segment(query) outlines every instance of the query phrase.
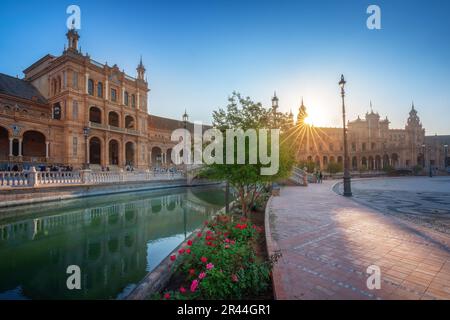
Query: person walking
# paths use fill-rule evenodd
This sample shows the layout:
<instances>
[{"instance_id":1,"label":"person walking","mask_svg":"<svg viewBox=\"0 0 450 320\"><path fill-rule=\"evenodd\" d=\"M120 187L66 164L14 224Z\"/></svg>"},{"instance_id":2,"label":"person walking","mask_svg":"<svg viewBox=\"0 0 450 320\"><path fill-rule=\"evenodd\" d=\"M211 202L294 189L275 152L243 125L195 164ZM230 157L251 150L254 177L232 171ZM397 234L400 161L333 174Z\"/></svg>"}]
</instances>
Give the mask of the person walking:
<instances>
[{"instance_id":1,"label":"person walking","mask_svg":"<svg viewBox=\"0 0 450 320\"><path fill-rule=\"evenodd\" d=\"M321 171L319 171L319 183L322 183L323 175Z\"/></svg>"}]
</instances>

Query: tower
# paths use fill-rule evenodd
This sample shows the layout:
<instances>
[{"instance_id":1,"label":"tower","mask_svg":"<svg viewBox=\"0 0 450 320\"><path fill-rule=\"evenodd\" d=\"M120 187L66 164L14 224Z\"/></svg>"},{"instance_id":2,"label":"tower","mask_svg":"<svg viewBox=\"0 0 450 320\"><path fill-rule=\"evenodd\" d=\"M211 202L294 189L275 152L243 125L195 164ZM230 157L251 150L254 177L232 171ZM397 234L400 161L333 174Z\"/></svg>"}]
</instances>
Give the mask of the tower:
<instances>
[{"instance_id":1,"label":"tower","mask_svg":"<svg viewBox=\"0 0 450 320\"><path fill-rule=\"evenodd\" d=\"M278 102L279 100L276 94L276 92L274 92L274 95L272 99L272 108L274 112L276 112L278 108Z\"/></svg>"},{"instance_id":2,"label":"tower","mask_svg":"<svg viewBox=\"0 0 450 320\"><path fill-rule=\"evenodd\" d=\"M144 81L144 77L146 69L145 68L142 61L142 56L141 56L139 65L138 66L136 70L137 70L137 79L140 80Z\"/></svg>"},{"instance_id":3,"label":"tower","mask_svg":"<svg viewBox=\"0 0 450 320\"><path fill-rule=\"evenodd\" d=\"M74 51L77 52L78 50L78 41L80 37L78 33L75 29L70 29L66 34L66 36L68 40L68 50Z\"/></svg>"},{"instance_id":4,"label":"tower","mask_svg":"<svg viewBox=\"0 0 450 320\"><path fill-rule=\"evenodd\" d=\"M306 109L306 107L304 105L303 98L302 98L300 107L299 108L299 112L297 116L297 124L304 124L304 122L308 115Z\"/></svg>"}]
</instances>

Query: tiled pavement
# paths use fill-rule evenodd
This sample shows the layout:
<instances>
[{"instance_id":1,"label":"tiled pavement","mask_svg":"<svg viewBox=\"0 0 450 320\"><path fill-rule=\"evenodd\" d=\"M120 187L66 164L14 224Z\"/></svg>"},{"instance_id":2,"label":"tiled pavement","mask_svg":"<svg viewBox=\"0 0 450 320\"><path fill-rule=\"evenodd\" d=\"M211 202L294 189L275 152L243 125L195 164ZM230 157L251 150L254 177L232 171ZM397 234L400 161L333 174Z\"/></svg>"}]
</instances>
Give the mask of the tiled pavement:
<instances>
[{"instance_id":1,"label":"tiled pavement","mask_svg":"<svg viewBox=\"0 0 450 320\"><path fill-rule=\"evenodd\" d=\"M432 230L382 213L334 193L331 189L332 183L326 181L323 185L311 184L307 187L288 187L281 189L281 197L273 197L267 206L269 215L267 232L271 234L268 238L269 251L281 251L282 255L273 271L275 294L277 299L450 299L450 236ZM378 265L381 270L381 289L368 289L366 283L368 276L366 269L372 265Z\"/></svg>"}]
</instances>

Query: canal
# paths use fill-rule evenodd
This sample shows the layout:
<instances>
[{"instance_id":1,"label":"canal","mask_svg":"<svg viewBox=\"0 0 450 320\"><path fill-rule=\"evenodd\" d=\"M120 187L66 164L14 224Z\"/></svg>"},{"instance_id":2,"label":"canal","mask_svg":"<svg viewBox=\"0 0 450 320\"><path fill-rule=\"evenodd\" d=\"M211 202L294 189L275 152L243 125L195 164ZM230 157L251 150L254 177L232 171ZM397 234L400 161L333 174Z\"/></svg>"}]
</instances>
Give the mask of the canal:
<instances>
[{"instance_id":1,"label":"canal","mask_svg":"<svg viewBox=\"0 0 450 320\"><path fill-rule=\"evenodd\" d=\"M0 210L0 299L120 299L126 296L147 273L152 270L175 248L210 216L224 205L224 193L218 186L212 187L183 188L93 197L28 206ZM81 289L68 290L66 283L69 276L66 272L69 265L78 265L81 271Z\"/></svg>"}]
</instances>

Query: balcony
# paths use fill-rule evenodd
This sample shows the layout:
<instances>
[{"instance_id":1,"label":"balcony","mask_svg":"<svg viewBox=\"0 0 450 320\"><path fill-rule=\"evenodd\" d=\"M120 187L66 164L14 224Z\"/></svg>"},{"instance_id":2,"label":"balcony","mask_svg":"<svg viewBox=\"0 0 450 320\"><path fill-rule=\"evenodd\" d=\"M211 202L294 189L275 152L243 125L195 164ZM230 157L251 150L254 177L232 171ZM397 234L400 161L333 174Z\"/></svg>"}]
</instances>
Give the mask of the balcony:
<instances>
[{"instance_id":1,"label":"balcony","mask_svg":"<svg viewBox=\"0 0 450 320\"><path fill-rule=\"evenodd\" d=\"M136 130L132 129L127 129L109 125L102 124L94 122L89 122L89 126L90 128L103 130L121 133L126 133L132 135L140 135L140 132Z\"/></svg>"}]
</instances>

